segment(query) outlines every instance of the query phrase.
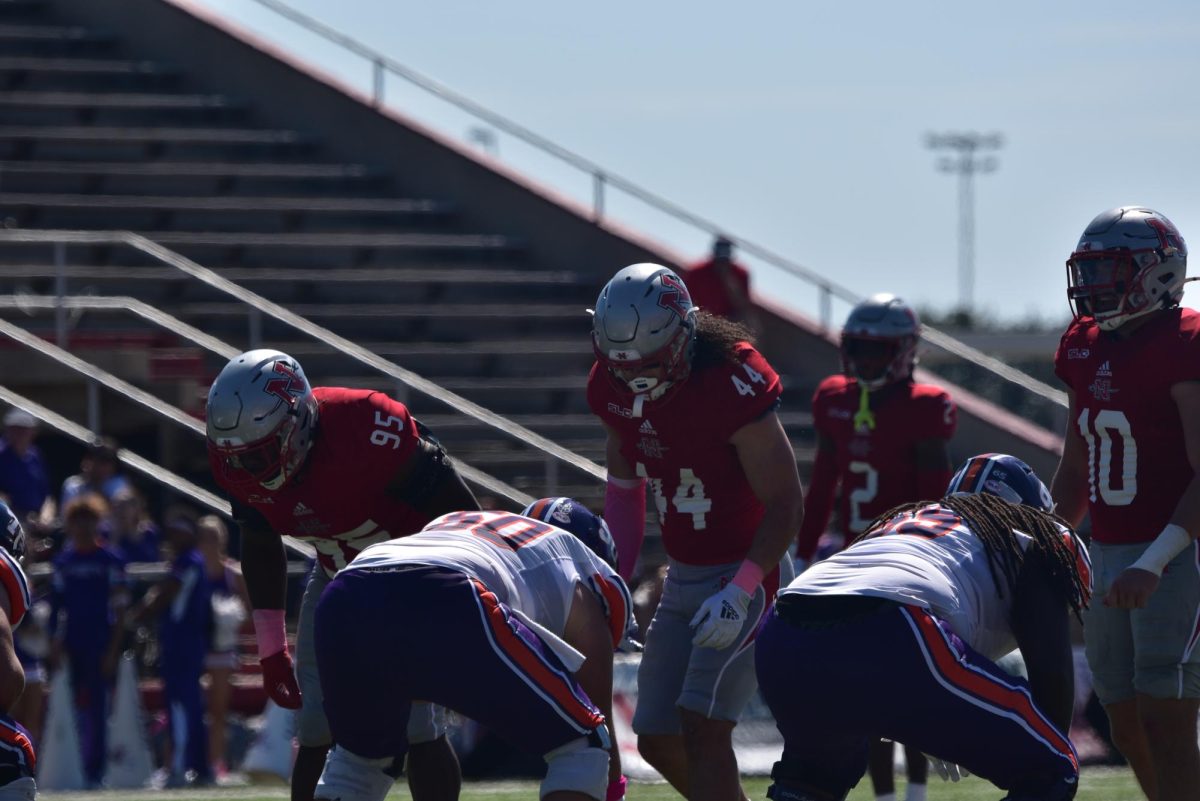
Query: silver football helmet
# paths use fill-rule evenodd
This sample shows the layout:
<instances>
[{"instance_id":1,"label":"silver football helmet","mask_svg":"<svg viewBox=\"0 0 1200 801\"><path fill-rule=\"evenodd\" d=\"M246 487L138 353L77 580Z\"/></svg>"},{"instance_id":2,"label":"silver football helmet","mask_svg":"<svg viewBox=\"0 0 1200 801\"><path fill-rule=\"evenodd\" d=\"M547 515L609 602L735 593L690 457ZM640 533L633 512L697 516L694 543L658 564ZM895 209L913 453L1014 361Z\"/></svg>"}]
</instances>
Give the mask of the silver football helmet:
<instances>
[{"instance_id":1,"label":"silver football helmet","mask_svg":"<svg viewBox=\"0 0 1200 801\"><path fill-rule=\"evenodd\" d=\"M1187 247L1177 228L1163 215L1149 208L1126 206L1104 212L1091 221L1067 263L1069 300L1076 318L1092 317L1101 329L1112 331L1129 321L1159 309L1171 308L1181 303L1186 275Z\"/></svg>"},{"instance_id":2,"label":"silver football helmet","mask_svg":"<svg viewBox=\"0 0 1200 801\"><path fill-rule=\"evenodd\" d=\"M261 349L246 352L232 359L215 379L209 391L206 408L207 442L228 483L240 485L259 484L269 490L277 490L298 472L312 446L318 417L318 405L311 387L298 362L280 351Z\"/></svg>"},{"instance_id":3,"label":"silver football helmet","mask_svg":"<svg viewBox=\"0 0 1200 801\"><path fill-rule=\"evenodd\" d=\"M621 386L635 393L661 394L670 385L684 380L689 373L696 326L696 309L682 280L670 268L650 263L639 263L623 268L602 288L593 313L593 344L596 357ZM654 367L662 367L662 378L641 374Z\"/></svg>"},{"instance_id":4,"label":"silver football helmet","mask_svg":"<svg viewBox=\"0 0 1200 801\"><path fill-rule=\"evenodd\" d=\"M843 372L869 391L874 391L888 384L910 379L917 360L917 348L921 324L915 311L903 300L891 294L881 293L867 298L852 309L842 330L841 345Z\"/></svg>"}]
</instances>

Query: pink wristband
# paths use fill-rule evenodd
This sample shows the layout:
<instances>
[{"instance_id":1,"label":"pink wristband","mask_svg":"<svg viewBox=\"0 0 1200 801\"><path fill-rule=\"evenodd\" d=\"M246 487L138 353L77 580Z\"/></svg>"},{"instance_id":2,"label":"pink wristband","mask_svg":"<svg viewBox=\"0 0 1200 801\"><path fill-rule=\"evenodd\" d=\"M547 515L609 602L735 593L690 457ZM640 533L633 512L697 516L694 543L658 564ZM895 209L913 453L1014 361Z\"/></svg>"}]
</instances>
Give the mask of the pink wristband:
<instances>
[{"instance_id":1,"label":"pink wristband","mask_svg":"<svg viewBox=\"0 0 1200 801\"><path fill-rule=\"evenodd\" d=\"M622 775L616 780L612 781L608 784L605 801L621 801L625 797L627 782L626 777Z\"/></svg>"},{"instance_id":2,"label":"pink wristband","mask_svg":"<svg viewBox=\"0 0 1200 801\"><path fill-rule=\"evenodd\" d=\"M265 609L263 610L254 610L252 615L255 631L259 658L263 659L276 653L287 650L287 645L284 609Z\"/></svg>"},{"instance_id":3,"label":"pink wristband","mask_svg":"<svg viewBox=\"0 0 1200 801\"><path fill-rule=\"evenodd\" d=\"M764 576L764 570L756 563L748 559L743 562L732 580L732 584L740 588L748 595L753 595L758 586L760 585Z\"/></svg>"}]
</instances>

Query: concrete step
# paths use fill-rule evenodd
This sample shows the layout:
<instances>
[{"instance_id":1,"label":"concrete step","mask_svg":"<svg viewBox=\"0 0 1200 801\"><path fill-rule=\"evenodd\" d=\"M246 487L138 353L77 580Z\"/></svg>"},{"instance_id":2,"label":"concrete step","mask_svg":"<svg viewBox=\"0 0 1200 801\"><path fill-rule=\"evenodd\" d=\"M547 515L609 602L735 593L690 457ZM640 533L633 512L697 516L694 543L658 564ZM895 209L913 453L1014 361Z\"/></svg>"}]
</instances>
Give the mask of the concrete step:
<instances>
[{"instance_id":1,"label":"concrete step","mask_svg":"<svg viewBox=\"0 0 1200 801\"><path fill-rule=\"evenodd\" d=\"M214 161L139 161L0 161L0 187L9 192L105 193L118 194L238 195L301 192L327 197L365 192L378 193L390 184L390 177L380 171L361 164L261 161L236 162Z\"/></svg>"},{"instance_id":2,"label":"concrete step","mask_svg":"<svg viewBox=\"0 0 1200 801\"><path fill-rule=\"evenodd\" d=\"M9 19L0 17L0 51L7 56L67 56L76 57L110 55L115 49L115 37L106 33L94 31L80 26L53 24L37 20Z\"/></svg>"},{"instance_id":3,"label":"concrete step","mask_svg":"<svg viewBox=\"0 0 1200 801\"><path fill-rule=\"evenodd\" d=\"M39 125L56 126L78 124L109 126L147 126L221 124L243 124L248 116L245 105L218 94L62 91L35 91L0 91L0 117L9 125Z\"/></svg>"},{"instance_id":4,"label":"concrete step","mask_svg":"<svg viewBox=\"0 0 1200 801\"><path fill-rule=\"evenodd\" d=\"M386 226L388 231L442 229L451 219L452 205L428 199L388 198L334 198L287 196L257 197L144 195L33 193L0 192L0 215L11 218L21 227L73 229L88 229L250 232L319 231L353 230L367 226Z\"/></svg>"},{"instance_id":5,"label":"concrete step","mask_svg":"<svg viewBox=\"0 0 1200 801\"><path fill-rule=\"evenodd\" d=\"M151 61L139 60L25 56L6 56L0 56L0 87L10 90L39 91L150 91L177 88L182 75L176 70Z\"/></svg>"},{"instance_id":6,"label":"concrete step","mask_svg":"<svg viewBox=\"0 0 1200 801\"><path fill-rule=\"evenodd\" d=\"M430 304L394 303L367 303L337 304L331 303L291 304L289 310L351 339L378 338L381 334L391 339L419 338L460 340L469 332L487 331L487 336L504 338L538 336L546 337L575 336L586 343L590 324L582 305L567 307L559 303L526 303L517 308L511 303L443 303ZM211 332L231 327L240 329L249 311L244 304L231 302L173 304L163 310ZM262 331L266 339L288 338L289 327L264 318Z\"/></svg>"},{"instance_id":7,"label":"concrete step","mask_svg":"<svg viewBox=\"0 0 1200 801\"><path fill-rule=\"evenodd\" d=\"M135 160L140 158L239 161L249 156L290 157L302 158L315 150L315 140L294 130L227 127L44 125L0 125L0 160L58 159L65 160Z\"/></svg>"}]
</instances>

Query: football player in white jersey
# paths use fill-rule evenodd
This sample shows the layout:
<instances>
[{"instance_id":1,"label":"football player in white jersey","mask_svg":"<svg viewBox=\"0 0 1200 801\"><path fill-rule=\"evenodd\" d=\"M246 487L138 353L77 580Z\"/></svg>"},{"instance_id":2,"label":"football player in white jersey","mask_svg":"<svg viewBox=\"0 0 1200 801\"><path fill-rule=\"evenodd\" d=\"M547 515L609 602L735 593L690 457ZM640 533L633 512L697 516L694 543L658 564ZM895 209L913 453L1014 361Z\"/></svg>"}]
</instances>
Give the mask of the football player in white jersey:
<instances>
[{"instance_id":1,"label":"football player in white jersey","mask_svg":"<svg viewBox=\"0 0 1200 801\"><path fill-rule=\"evenodd\" d=\"M317 605L315 635L324 702L336 745L329 757L315 796L330 801L382 801L394 780L390 769L407 753L405 727L395 724L408 718L413 700L420 699L458 711L526 751L543 756L549 765L540 796L551 801L616 801L625 795L619 757L611 732L612 654L636 631L628 589L616 571L616 549L603 521L568 497L537 500L522 515L500 512L455 512L440 517L415 534L368 547L334 578Z\"/></svg>"},{"instance_id":2,"label":"football player in white jersey","mask_svg":"<svg viewBox=\"0 0 1200 801\"><path fill-rule=\"evenodd\" d=\"M756 655L759 684L786 743L767 796L778 801L839 801L859 781L867 767L868 741L877 736L906 743L936 758L942 771L959 765L1008 791L1007 801L1068 801L1077 790L1078 760L1068 736L1073 700L1073 668L1068 619L1086 606L1090 593L1090 564L1085 544L1054 514L1048 490L1025 463L1009 455L986 454L969 459L954 476L943 500L903 505L882 515L847 549L812 567L781 591L759 634ZM1019 646L1026 662L1029 681L1006 674L994 661Z\"/></svg>"}]
</instances>

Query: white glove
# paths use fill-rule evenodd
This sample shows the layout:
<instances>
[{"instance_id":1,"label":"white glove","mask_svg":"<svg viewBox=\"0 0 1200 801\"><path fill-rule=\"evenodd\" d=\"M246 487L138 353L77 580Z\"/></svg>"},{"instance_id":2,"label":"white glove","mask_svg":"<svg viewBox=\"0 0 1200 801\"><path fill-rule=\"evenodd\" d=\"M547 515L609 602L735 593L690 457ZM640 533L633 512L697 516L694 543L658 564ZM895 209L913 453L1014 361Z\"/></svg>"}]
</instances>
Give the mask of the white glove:
<instances>
[{"instance_id":1,"label":"white glove","mask_svg":"<svg viewBox=\"0 0 1200 801\"><path fill-rule=\"evenodd\" d=\"M945 761L929 755L926 756L930 764L937 773L944 781L957 782L961 779L971 775L966 769L954 763Z\"/></svg>"},{"instance_id":2,"label":"white glove","mask_svg":"<svg viewBox=\"0 0 1200 801\"><path fill-rule=\"evenodd\" d=\"M719 650L727 647L733 643L741 631L747 619L751 596L735 584L731 583L705 600L691 621L690 626L696 630L691 644L698 647L707 647Z\"/></svg>"}]
</instances>

